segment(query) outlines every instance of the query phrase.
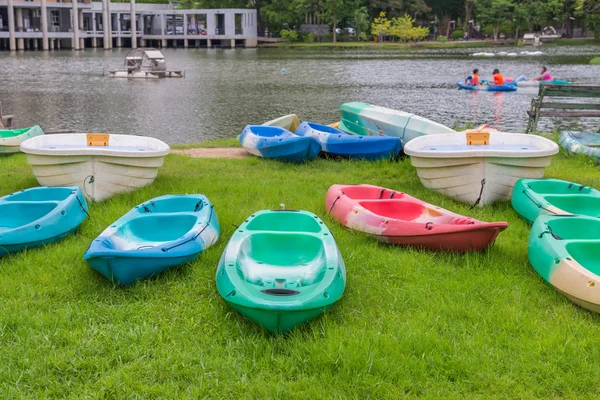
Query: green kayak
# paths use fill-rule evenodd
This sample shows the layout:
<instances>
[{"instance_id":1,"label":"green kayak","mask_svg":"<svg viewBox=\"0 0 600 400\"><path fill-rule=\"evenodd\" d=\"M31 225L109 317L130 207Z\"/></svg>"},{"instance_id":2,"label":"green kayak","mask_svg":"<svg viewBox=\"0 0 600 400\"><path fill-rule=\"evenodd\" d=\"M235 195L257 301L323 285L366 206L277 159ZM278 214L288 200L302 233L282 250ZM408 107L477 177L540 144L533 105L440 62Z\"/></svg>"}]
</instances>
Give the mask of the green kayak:
<instances>
[{"instance_id":1,"label":"green kayak","mask_svg":"<svg viewBox=\"0 0 600 400\"><path fill-rule=\"evenodd\" d=\"M322 314L342 297L345 288L346 276L344 263L333 236L323 222L314 214L304 211L277 211L263 210L250 215L233 235L224 251L217 270L216 281L218 292L229 305L246 317L272 332L283 333Z\"/></svg>"},{"instance_id":2,"label":"green kayak","mask_svg":"<svg viewBox=\"0 0 600 400\"><path fill-rule=\"evenodd\" d=\"M544 279L578 305L596 312L600 312L600 219L586 216L559 215L542 215L535 220L529 238L528 254L531 265Z\"/></svg>"},{"instance_id":3,"label":"green kayak","mask_svg":"<svg viewBox=\"0 0 600 400\"><path fill-rule=\"evenodd\" d=\"M596 217L600 217L600 191L590 187L567 181L555 179L520 179L515 185L513 189L512 200L512 206L519 215L531 223L541 214L551 214L555 215L570 214L575 214Z\"/></svg>"},{"instance_id":4,"label":"green kayak","mask_svg":"<svg viewBox=\"0 0 600 400\"><path fill-rule=\"evenodd\" d=\"M38 125L32 127L17 129L0 129L0 155L3 155L20 152L20 144L27 139L44 134L43 130Z\"/></svg>"}]
</instances>

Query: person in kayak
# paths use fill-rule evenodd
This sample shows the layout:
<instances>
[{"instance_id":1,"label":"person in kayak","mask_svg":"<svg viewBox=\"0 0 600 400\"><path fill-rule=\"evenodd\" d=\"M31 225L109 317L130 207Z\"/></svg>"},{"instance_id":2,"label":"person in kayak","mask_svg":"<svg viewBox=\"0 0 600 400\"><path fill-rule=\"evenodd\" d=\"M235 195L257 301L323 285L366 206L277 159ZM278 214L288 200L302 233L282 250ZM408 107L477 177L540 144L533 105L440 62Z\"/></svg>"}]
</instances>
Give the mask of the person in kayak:
<instances>
[{"instance_id":1,"label":"person in kayak","mask_svg":"<svg viewBox=\"0 0 600 400\"><path fill-rule=\"evenodd\" d=\"M546 66L542 66L541 75L535 78L532 79L535 81L549 81L553 79L551 75Z\"/></svg>"},{"instance_id":2,"label":"person in kayak","mask_svg":"<svg viewBox=\"0 0 600 400\"><path fill-rule=\"evenodd\" d=\"M472 75L469 75L465 80L465 84L471 86L476 86L480 85L479 74L478 75L479 70L476 68L475 68L472 73Z\"/></svg>"},{"instance_id":3,"label":"person in kayak","mask_svg":"<svg viewBox=\"0 0 600 400\"><path fill-rule=\"evenodd\" d=\"M494 69L493 72L493 83L491 83L495 86L500 86L504 85L504 80L503 76L500 72L499 69Z\"/></svg>"}]
</instances>

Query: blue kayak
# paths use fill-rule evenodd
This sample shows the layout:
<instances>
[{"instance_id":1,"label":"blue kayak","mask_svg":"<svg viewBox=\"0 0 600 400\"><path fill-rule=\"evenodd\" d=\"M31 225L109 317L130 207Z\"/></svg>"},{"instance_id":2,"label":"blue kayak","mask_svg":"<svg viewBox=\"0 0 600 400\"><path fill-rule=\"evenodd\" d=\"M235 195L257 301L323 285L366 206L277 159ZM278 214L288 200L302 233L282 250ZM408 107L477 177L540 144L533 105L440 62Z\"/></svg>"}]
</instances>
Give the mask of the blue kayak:
<instances>
[{"instance_id":1,"label":"blue kayak","mask_svg":"<svg viewBox=\"0 0 600 400\"><path fill-rule=\"evenodd\" d=\"M216 242L220 233L219 223L212 204L204 195L195 194L191 195L167 195L150 200L135 207L115 222L94 240L83 257L90 266L110 280L120 285L132 284L138 280L157 274L167 269L193 260L199 256L201 252Z\"/></svg>"},{"instance_id":2,"label":"blue kayak","mask_svg":"<svg viewBox=\"0 0 600 400\"><path fill-rule=\"evenodd\" d=\"M35 187L7 195L0 198L0 257L23 249L36 247L55 242L74 232L88 214L87 204L80 188L76 187Z\"/></svg>"},{"instance_id":3,"label":"blue kayak","mask_svg":"<svg viewBox=\"0 0 600 400\"><path fill-rule=\"evenodd\" d=\"M462 82L457 82L459 89L470 90L484 91L497 92L511 92L517 90L516 86L510 84L500 85L494 85L490 86L484 85L468 85Z\"/></svg>"},{"instance_id":4,"label":"blue kayak","mask_svg":"<svg viewBox=\"0 0 600 400\"><path fill-rule=\"evenodd\" d=\"M276 159L283 161L299 163L312 160L316 158L321 150L321 143L316 138L310 137L301 137L283 128L275 126L251 125L247 125L244 129L239 138L240 142L245 150L252 154L260 157Z\"/></svg>"},{"instance_id":5,"label":"blue kayak","mask_svg":"<svg viewBox=\"0 0 600 400\"><path fill-rule=\"evenodd\" d=\"M296 135L304 137L316 137L321 143L323 153L333 156L369 160L388 159L397 157L402 148L401 140L397 137L379 136L364 136L352 135L330 126L309 122L302 122L295 131Z\"/></svg>"}]
</instances>

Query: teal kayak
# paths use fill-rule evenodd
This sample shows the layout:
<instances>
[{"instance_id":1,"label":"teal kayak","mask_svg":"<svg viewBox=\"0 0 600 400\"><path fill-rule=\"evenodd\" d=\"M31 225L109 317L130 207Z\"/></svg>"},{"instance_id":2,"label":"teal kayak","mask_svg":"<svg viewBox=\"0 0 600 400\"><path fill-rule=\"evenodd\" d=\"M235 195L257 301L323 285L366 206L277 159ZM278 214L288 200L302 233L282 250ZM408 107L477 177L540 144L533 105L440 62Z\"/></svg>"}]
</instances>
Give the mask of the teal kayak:
<instances>
[{"instance_id":1,"label":"teal kayak","mask_svg":"<svg viewBox=\"0 0 600 400\"><path fill-rule=\"evenodd\" d=\"M24 141L37 136L43 135L44 133L40 126L35 126L18 129L0 129L0 155L5 155L20 152L20 144Z\"/></svg>"},{"instance_id":2,"label":"teal kayak","mask_svg":"<svg viewBox=\"0 0 600 400\"><path fill-rule=\"evenodd\" d=\"M514 186L511 202L514 209L519 215L531 223L541 214L563 215L564 214L576 214L596 217L600 217L600 192L593 188L583 185L567 181L555 179L520 179Z\"/></svg>"},{"instance_id":3,"label":"teal kayak","mask_svg":"<svg viewBox=\"0 0 600 400\"><path fill-rule=\"evenodd\" d=\"M581 132L563 131L559 137L559 145L565 149L569 154L581 154L586 155L600 162L600 133L588 132Z\"/></svg>"},{"instance_id":4,"label":"teal kayak","mask_svg":"<svg viewBox=\"0 0 600 400\"><path fill-rule=\"evenodd\" d=\"M0 257L15 252L28 248L32 248L55 242L74 232L88 215L88 208L80 187L35 187L7 195L0 198Z\"/></svg>"},{"instance_id":5,"label":"teal kayak","mask_svg":"<svg viewBox=\"0 0 600 400\"><path fill-rule=\"evenodd\" d=\"M586 216L571 216L541 215L535 221L531 229L529 240L528 255L531 264L538 274L546 281L576 304L593 311L600 312L600 251L600 219Z\"/></svg>"},{"instance_id":6,"label":"teal kayak","mask_svg":"<svg viewBox=\"0 0 600 400\"><path fill-rule=\"evenodd\" d=\"M277 211L263 210L250 215L234 233L223 253L217 269L216 282L218 292L229 305L246 317L274 333L284 333L321 315L342 297L345 288L346 274L344 263L334 238L323 222L314 214L304 211Z\"/></svg>"}]
</instances>

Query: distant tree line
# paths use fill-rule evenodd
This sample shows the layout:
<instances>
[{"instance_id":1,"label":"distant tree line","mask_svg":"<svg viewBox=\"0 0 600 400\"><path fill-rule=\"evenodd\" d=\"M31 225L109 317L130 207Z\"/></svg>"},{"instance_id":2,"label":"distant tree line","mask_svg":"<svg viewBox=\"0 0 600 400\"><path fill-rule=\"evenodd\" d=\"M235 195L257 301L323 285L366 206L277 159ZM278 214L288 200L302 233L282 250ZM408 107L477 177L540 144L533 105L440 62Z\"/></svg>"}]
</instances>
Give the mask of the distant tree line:
<instances>
[{"instance_id":1,"label":"distant tree line","mask_svg":"<svg viewBox=\"0 0 600 400\"><path fill-rule=\"evenodd\" d=\"M351 28L352 37L365 40L372 35L381 39L420 40L431 35L440 35L458 38L466 33L468 37L486 36L496 40L502 37L518 37L525 32L534 32L550 26L560 30L566 37L572 37L574 27L593 32L600 39L600 0L180 0L181 8L254 8L258 10L259 31L279 34L283 31L297 31L302 24L327 24L331 29L332 41L338 40L338 31L343 37L349 32L343 28Z\"/></svg>"}]
</instances>

